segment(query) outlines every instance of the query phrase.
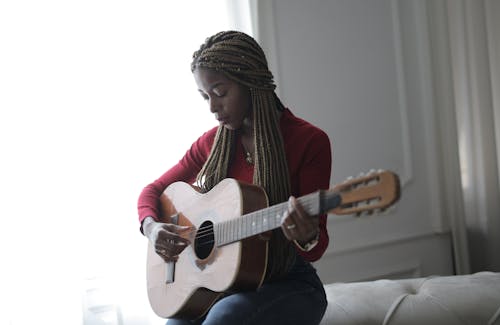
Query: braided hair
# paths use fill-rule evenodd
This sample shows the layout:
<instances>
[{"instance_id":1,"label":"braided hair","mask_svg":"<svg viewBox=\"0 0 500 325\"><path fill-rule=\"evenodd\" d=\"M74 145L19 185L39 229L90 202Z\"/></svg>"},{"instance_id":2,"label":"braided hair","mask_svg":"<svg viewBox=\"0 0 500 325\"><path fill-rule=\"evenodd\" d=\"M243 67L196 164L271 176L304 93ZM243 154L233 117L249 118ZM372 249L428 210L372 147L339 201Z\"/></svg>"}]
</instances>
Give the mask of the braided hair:
<instances>
[{"instance_id":1,"label":"braided hair","mask_svg":"<svg viewBox=\"0 0 500 325\"><path fill-rule=\"evenodd\" d=\"M223 31L209 37L193 55L191 66L192 73L198 68L211 69L224 74L228 78L248 88L250 92L253 112L253 135L255 148L253 183L262 187L268 196L270 206L287 200L291 193L290 179L283 140L279 125L279 111L283 111L284 107L274 91L276 87L273 80L273 75L269 70L264 52L257 42L250 36L241 32L233 31ZM212 149L208 158L197 177L198 186L204 191L208 191L228 175L229 164L234 147L235 131L228 129L221 125L217 131ZM286 273L295 260L295 250L278 228L273 233L271 238L267 273L266 279L279 277Z\"/></svg>"},{"instance_id":2,"label":"braided hair","mask_svg":"<svg viewBox=\"0 0 500 325\"><path fill-rule=\"evenodd\" d=\"M274 92L275 86L272 74L268 68L264 52L253 38L243 33L234 31L227 31L218 33L206 39L205 43L194 53L191 68L193 72L197 68L203 68L212 69L222 73L230 79L249 88L253 111L253 132L255 148L254 183L264 188L269 198L270 204L275 204L287 200L290 195L290 183L288 169L282 136L279 127L279 110L283 110L283 106ZM233 148L234 132L222 126L219 126L211 153L197 178L198 184L204 191L208 191L227 176L228 167Z\"/></svg>"}]
</instances>

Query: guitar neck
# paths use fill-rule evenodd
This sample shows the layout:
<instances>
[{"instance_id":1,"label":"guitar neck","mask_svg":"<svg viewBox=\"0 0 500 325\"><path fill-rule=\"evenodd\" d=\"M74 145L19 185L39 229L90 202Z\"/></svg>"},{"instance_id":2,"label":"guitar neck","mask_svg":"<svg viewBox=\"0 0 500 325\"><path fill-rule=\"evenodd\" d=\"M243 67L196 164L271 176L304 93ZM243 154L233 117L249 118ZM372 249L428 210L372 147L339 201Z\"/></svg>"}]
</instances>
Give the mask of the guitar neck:
<instances>
[{"instance_id":1,"label":"guitar neck","mask_svg":"<svg viewBox=\"0 0 500 325\"><path fill-rule=\"evenodd\" d=\"M214 224L214 231L216 246L222 246L259 234L281 227L282 220L288 209L288 202L284 202L264 209L247 214L222 222ZM326 212L338 206L341 201L341 196L332 191L321 190L298 198L298 201L304 209L308 215L318 215Z\"/></svg>"}]
</instances>

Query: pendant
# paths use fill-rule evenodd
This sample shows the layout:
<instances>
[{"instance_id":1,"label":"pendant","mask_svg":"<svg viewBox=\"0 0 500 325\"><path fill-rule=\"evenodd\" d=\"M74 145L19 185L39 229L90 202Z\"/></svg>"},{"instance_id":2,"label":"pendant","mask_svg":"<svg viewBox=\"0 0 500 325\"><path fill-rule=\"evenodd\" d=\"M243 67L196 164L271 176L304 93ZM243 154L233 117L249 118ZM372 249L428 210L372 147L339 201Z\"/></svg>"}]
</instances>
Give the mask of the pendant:
<instances>
[{"instance_id":1,"label":"pendant","mask_svg":"<svg viewBox=\"0 0 500 325\"><path fill-rule=\"evenodd\" d=\"M251 153L246 151L245 154L246 154L245 161L249 164L253 165L254 161L253 163L253 158L251 154Z\"/></svg>"}]
</instances>

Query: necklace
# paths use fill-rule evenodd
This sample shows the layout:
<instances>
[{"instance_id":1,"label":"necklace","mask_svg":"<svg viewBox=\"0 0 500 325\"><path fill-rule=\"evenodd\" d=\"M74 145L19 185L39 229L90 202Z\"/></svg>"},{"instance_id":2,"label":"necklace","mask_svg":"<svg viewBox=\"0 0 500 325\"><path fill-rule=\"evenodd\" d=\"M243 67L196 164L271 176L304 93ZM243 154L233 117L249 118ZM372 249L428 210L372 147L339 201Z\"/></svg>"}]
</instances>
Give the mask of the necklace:
<instances>
[{"instance_id":1,"label":"necklace","mask_svg":"<svg viewBox=\"0 0 500 325\"><path fill-rule=\"evenodd\" d=\"M251 153L245 150L245 160L248 164L253 165L254 161L253 162L253 157Z\"/></svg>"},{"instance_id":2,"label":"necklace","mask_svg":"<svg viewBox=\"0 0 500 325\"><path fill-rule=\"evenodd\" d=\"M245 160L248 164L252 165L254 164L254 160L253 155L250 151L246 149L245 145L242 143L243 150L245 155Z\"/></svg>"}]
</instances>

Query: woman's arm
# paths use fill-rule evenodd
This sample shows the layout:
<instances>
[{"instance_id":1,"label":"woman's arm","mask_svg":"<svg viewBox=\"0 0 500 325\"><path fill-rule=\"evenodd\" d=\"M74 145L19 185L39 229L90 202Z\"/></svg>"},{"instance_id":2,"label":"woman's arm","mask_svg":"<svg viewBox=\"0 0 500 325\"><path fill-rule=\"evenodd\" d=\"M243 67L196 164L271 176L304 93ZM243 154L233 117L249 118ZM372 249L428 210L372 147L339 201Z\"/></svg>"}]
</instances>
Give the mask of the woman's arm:
<instances>
[{"instance_id":1,"label":"woman's arm","mask_svg":"<svg viewBox=\"0 0 500 325\"><path fill-rule=\"evenodd\" d=\"M325 132L321 131L313 136L307 145L307 150L304 155L305 158L300 170L299 177L299 185L301 196L321 189L328 189L330 185L331 168L332 160L332 154L330 141ZM297 252L307 260L312 262L318 260L323 255L327 248L329 243L329 235L327 229L327 214L319 216L317 220L317 231L313 234L311 234L309 239L306 243L302 242L296 242Z\"/></svg>"},{"instance_id":2,"label":"woman's arm","mask_svg":"<svg viewBox=\"0 0 500 325\"><path fill-rule=\"evenodd\" d=\"M197 139L179 162L167 171L156 180L144 188L140 194L137 205L138 209L139 221L141 224L141 233L143 230L143 221L148 216L158 222L160 218L160 197L166 188L171 184L177 181L181 181L189 183L193 183L207 158L209 153L215 136L216 128L207 132Z\"/></svg>"}]
</instances>

